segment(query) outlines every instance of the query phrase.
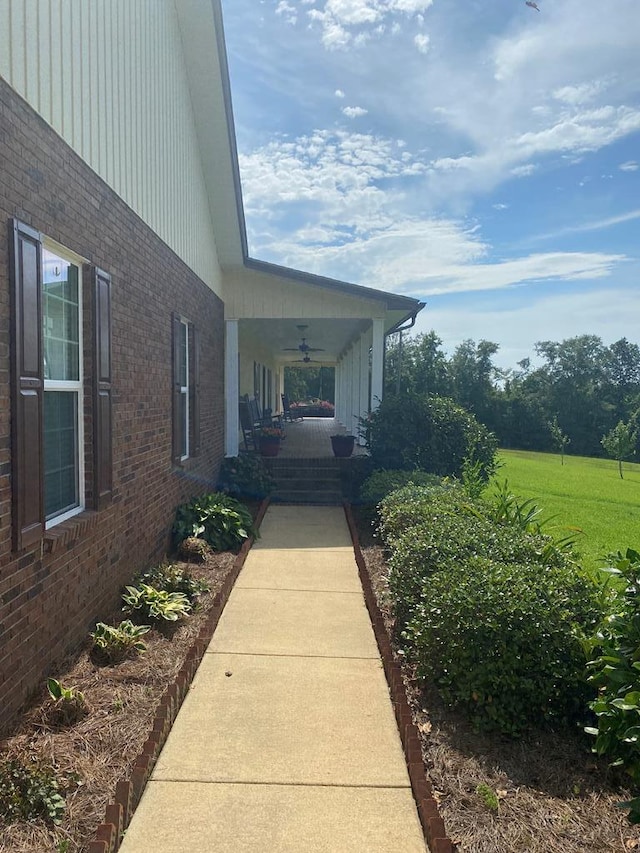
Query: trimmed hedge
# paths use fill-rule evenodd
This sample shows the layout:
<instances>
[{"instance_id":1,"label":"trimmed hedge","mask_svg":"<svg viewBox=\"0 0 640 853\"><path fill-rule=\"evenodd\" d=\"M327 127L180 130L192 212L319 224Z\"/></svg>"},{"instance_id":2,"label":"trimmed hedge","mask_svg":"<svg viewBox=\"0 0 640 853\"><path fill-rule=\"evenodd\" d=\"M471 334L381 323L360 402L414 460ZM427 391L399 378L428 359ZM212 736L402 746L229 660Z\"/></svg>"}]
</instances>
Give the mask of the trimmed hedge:
<instances>
[{"instance_id":1,"label":"trimmed hedge","mask_svg":"<svg viewBox=\"0 0 640 853\"><path fill-rule=\"evenodd\" d=\"M530 563L501 563L485 557L471 557L458 566L451 566L432 576L406 630L405 635L416 657L420 676L434 681L445 700L464 709L478 728L498 730L508 735L518 735L528 727L546 722L568 722L583 714L591 692L584 677L585 658L577 627L576 612L594 612L592 589L587 581L577 585L569 567L543 570L539 565Z\"/></svg>"},{"instance_id":2,"label":"trimmed hedge","mask_svg":"<svg viewBox=\"0 0 640 853\"><path fill-rule=\"evenodd\" d=\"M433 474L418 470L411 471L392 469L380 469L373 472L362 485L360 491L360 502L377 506L387 495L411 483L416 486L432 488L441 486L441 478Z\"/></svg>"},{"instance_id":3,"label":"trimmed hedge","mask_svg":"<svg viewBox=\"0 0 640 853\"><path fill-rule=\"evenodd\" d=\"M420 676L433 680L446 700L463 708L479 728L495 729L514 736L530 725L569 719L584 708L589 692L584 675L585 658L580 638L591 633L601 617L597 585L546 536L494 521L488 504L470 499L458 485L436 491L410 485L389 495L380 506L382 534L391 550L389 584L406 653L417 662Z\"/></svg>"}]
</instances>

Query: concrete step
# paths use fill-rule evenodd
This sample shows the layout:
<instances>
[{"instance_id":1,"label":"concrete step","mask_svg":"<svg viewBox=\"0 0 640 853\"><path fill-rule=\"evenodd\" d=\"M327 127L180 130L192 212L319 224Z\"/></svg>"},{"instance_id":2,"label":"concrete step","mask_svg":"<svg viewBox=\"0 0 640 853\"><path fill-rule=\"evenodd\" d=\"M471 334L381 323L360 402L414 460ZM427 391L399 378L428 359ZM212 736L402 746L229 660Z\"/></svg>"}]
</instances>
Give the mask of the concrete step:
<instances>
[{"instance_id":1,"label":"concrete step","mask_svg":"<svg viewBox=\"0 0 640 853\"><path fill-rule=\"evenodd\" d=\"M275 503L311 504L334 505L341 505L343 501L342 491L333 490L300 490L278 489L275 493L271 495L271 501Z\"/></svg>"}]
</instances>

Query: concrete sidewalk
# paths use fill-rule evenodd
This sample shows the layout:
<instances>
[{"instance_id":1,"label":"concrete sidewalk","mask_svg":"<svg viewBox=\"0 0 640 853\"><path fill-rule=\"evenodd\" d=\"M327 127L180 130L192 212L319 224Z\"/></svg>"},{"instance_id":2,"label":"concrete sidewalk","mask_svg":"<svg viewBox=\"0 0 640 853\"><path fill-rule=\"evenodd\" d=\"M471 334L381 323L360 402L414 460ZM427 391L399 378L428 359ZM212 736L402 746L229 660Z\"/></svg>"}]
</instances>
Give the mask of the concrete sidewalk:
<instances>
[{"instance_id":1,"label":"concrete sidewalk","mask_svg":"<svg viewBox=\"0 0 640 853\"><path fill-rule=\"evenodd\" d=\"M341 507L270 506L261 528L261 537L250 552L120 848L123 853L348 853L424 853L426 848L411 789L384 675L363 597L347 525Z\"/></svg>"}]
</instances>

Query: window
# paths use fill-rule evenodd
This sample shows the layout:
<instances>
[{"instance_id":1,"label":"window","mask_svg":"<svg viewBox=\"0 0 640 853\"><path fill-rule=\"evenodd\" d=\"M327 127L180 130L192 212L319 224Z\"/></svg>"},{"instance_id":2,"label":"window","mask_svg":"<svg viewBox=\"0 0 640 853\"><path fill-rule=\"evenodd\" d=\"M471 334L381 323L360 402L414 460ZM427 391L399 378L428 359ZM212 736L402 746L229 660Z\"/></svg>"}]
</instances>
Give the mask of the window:
<instances>
[{"instance_id":1,"label":"window","mask_svg":"<svg viewBox=\"0 0 640 853\"><path fill-rule=\"evenodd\" d=\"M12 496L14 548L23 549L40 541L46 529L82 511L87 505L98 509L110 502L112 485L111 416L110 276L99 269L86 267L84 279L81 259L63 247L58 246L27 225L13 219L11 247L12 306L11 311L12 417ZM92 309L87 335L83 335L83 287L91 283ZM92 415L84 399L90 388L85 385L83 365L91 363ZM85 477L85 459L90 462L91 480ZM87 342L92 348L84 353ZM92 422L93 430L84 427Z\"/></svg>"},{"instance_id":2,"label":"window","mask_svg":"<svg viewBox=\"0 0 640 853\"><path fill-rule=\"evenodd\" d=\"M83 400L81 305L82 301L82 283L80 266L61 252L49 250L45 245L42 249L42 295L44 403L43 411L44 465L44 493L45 519L48 526L84 509L84 465Z\"/></svg>"},{"instance_id":3,"label":"window","mask_svg":"<svg viewBox=\"0 0 640 853\"><path fill-rule=\"evenodd\" d=\"M199 453L200 431L199 358L199 337L197 328L179 315L173 314L173 431L172 456L174 463L178 464Z\"/></svg>"}]
</instances>

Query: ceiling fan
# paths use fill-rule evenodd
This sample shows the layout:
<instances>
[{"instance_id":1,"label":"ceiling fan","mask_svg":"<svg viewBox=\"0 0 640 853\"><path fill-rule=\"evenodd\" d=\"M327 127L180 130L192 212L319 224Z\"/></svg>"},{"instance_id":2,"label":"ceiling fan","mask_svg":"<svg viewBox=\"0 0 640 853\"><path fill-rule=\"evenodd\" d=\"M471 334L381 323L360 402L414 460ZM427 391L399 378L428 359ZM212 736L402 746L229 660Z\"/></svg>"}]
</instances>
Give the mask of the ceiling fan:
<instances>
[{"instance_id":1,"label":"ceiling fan","mask_svg":"<svg viewBox=\"0 0 640 853\"><path fill-rule=\"evenodd\" d=\"M319 363L316 359L312 359L306 352L303 357L303 358L292 360L294 361L290 363L295 363L300 362L308 364L309 363ZM317 351L315 350L310 350L313 351Z\"/></svg>"},{"instance_id":2,"label":"ceiling fan","mask_svg":"<svg viewBox=\"0 0 640 853\"><path fill-rule=\"evenodd\" d=\"M303 333L309 327L306 325L298 325L297 327L301 334L301 343L296 347L284 348L285 351L299 352L306 356L308 353L315 352L320 352L324 351L324 349L311 347L307 342L306 338Z\"/></svg>"}]
</instances>

